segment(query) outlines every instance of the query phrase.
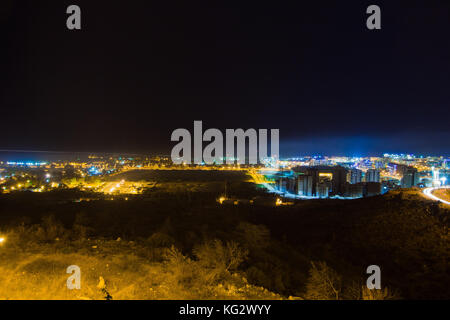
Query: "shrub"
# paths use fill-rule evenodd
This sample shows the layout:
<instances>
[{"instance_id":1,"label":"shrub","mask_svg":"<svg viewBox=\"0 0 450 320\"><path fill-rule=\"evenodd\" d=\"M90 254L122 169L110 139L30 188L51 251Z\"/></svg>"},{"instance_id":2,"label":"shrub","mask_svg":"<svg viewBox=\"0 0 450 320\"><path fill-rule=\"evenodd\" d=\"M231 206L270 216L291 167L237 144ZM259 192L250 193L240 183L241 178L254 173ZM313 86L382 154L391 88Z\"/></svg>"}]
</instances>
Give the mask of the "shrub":
<instances>
[{"instance_id":1,"label":"shrub","mask_svg":"<svg viewBox=\"0 0 450 320\"><path fill-rule=\"evenodd\" d=\"M310 270L310 275L306 287L306 294L305 298L312 300L339 300L340 298L342 279L340 275L339 275L324 262L311 262L312 266Z\"/></svg>"}]
</instances>

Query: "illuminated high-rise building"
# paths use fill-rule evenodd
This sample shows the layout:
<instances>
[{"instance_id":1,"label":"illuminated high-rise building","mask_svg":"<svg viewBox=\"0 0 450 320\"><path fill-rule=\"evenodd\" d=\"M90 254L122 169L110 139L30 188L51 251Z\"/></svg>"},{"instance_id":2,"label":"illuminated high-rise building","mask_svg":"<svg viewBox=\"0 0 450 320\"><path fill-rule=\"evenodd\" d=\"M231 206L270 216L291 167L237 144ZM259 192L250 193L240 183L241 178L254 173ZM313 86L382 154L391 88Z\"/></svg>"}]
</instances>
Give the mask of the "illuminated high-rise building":
<instances>
[{"instance_id":1,"label":"illuminated high-rise building","mask_svg":"<svg viewBox=\"0 0 450 320\"><path fill-rule=\"evenodd\" d=\"M298 178L298 194L301 196L305 196L309 197L313 195L313 177L310 175L299 175Z\"/></svg>"},{"instance_id":2,"label":"illuminated high-rise building","mask_svg":"<svg viewBox=\"0 0 450 320\"><path fill-rule=\"evenodd\" d=\"M411 188L415 186L419 183L419 176L417 168L409 167L404 171L401 181L401 187L404 188Z\"/></svg>"},{"instance_id":3,"label":"illuminated high-rise building","mask_svg":"<svg viewBox=\"0 0 450 320\"><path fill-rule=\"evenodd\" d=\"M365 174L365 182L380 182L380 170L376 169L369 169Z\"/></svg>"},{"instance_id":4,"label":"illuminated high-rise building","mask_svg":"<svg viewBox=\"0 0 450 320\"><path fill-rule=\"evenodd\" d=\"M328 182L318 182L316 188L317 192L316 196L319 198L327 198L329 197L330 183Z\"/></svg>"},{"instance_id":5,"label":"illuminated high-rise building","mask_svg":"<svg viewBox=\"0 0 450 320\"><path fill-rule=\"evenodd\" d=\"M358 169L352 169L350 170L349 171L348 182L352 184L362 183L362 171Z\"/></svg>"},{"instance_id":6,"label":"illuminated high-rise building","mask_svg":"<svg viewBox=\"0 0 450 320\"><path fill-rule=\"evenodd\" d=\"M441 184L439 169L437 169L433 167L432 170L433 177L433 181L432 183L434 187L439 187Z\"/></svg>"}]
</instances>

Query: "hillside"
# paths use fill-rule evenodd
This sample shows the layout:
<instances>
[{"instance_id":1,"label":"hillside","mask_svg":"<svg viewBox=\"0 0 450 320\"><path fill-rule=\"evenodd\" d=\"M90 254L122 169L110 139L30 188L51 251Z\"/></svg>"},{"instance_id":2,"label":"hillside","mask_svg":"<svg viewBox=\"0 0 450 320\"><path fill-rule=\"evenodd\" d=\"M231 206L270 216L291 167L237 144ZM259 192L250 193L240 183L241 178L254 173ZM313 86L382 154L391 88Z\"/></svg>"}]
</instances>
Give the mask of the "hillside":
<instances>
[{"instance_id":1,"label":"hillside","mask_svg":"<svg viewBox=\"0 0 450 320\"><path fill-rule=\"evenodd\" d=\"M103 200L75 202L68 200L67 193L19 194L1 195L0 200L0 216L1 232L7 239L0 247L1 290L0 298L49 299L103 299L110 296L114 299L266 299L294 297L312 299L364 299L365 270L370 265L375 264L381 266L383 287L389 292L378 298L446 299L450 297L450 279L447 270L450 251L448 234L449 210L412 192L393 193L383 196L357 200L320 200L298 201L293 206L218 205L215 193L175 192L163 196L151 194L144 198L110 201ZM73 264L81 266L83 279L82 291L69 291L65 288L66 268ZM340 294L335 296L319 282L326 276L332 276ZM106 288L102 288L101 277L105 280Z\"/></svg>"}]
</instances>

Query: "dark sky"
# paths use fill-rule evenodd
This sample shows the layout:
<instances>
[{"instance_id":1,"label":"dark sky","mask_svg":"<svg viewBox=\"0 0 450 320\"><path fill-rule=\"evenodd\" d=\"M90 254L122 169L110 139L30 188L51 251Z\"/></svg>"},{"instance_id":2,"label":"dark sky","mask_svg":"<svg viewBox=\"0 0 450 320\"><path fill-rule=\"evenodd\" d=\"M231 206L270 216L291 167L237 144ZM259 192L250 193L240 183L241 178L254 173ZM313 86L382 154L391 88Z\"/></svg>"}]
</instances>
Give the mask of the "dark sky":
<instances>
[{"instance_id":1,"label":"dark sky","mask_svg":"<svg viewBox=\"0 0 450 320\"><path fill-rule=\"evenodd\" d=\"M193 120L203 120L205 128L280 128L281 154L287 156L315 153L328 154L373 155L388 152L449 155L450 139L449 119L450 91L450 0L399 1L297 1L293 2L201 1L48 1L2 0L0 15L0 92L1 122L0 149L168 153L174 144L170 142L171 131L181 127L193 131ZM69 31L66 27L66 7L76 3L82 8L82 31ZM382 8L382 30L370 31L366 28L366 7L376 3Z\"/></svg>"}]
</instances>

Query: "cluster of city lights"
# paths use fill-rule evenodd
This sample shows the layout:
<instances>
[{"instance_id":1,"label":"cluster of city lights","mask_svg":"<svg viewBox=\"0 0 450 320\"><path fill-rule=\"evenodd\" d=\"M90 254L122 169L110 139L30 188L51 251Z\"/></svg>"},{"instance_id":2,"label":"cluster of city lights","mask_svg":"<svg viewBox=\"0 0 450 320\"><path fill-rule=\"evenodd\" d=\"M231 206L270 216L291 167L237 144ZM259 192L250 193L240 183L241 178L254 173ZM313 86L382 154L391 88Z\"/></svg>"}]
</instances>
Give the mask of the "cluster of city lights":
<instances>
[{"instance_id":1,"label":"cluster of city lights","mask_svg":"<svg viewBox=\"0 0 450 320\"><path fill-rule=\"evenodd\" d=\"M14 166L26 166L33 167L44 166L48 164L47 162L7 162L7 165Z\"/></svg>"}]
</instances>

